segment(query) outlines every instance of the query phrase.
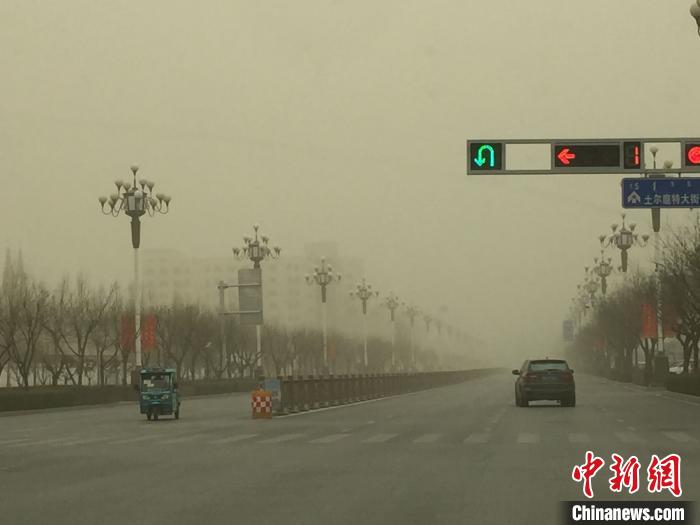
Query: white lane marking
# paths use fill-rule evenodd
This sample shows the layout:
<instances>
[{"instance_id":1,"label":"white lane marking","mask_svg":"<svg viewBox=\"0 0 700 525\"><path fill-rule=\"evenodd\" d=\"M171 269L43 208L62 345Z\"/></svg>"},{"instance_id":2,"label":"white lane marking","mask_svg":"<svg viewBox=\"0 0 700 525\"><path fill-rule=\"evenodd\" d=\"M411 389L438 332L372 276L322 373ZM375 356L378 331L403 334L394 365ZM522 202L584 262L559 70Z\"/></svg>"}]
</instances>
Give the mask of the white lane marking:
<instances>
[{"instance_id":1,"label":"white lane marking","mask_svg":"<svg viewBox=\"0 0 700 525\"><path fill-rule=\"evenodd\" d=\"M590 437L586 434L582 433L570 433L569 435L568 433L568 438L571 443L587 443L591 441Z\"/></svg>"},{"instance_id":2,"label":"white lane marking","mask_svg":"<svg viewBox=\"0 0 700 525\"><path fill-rule=\"evenodd\" d=\"M23 442L28 441L28 438L17 438L19 439L6 440L0 441L0 446L7 445L15 443Z\"/></svg>"},{"instance_id":3,"label":"white lane marking","mask_svg":"<svg viewBox=\"0 0 700 525\"><path fill-rule=\"evenodd\" d=\"M364 404L373 403L400 397L406 398L408 396L415 396L426 392L424 391L416 391L402 394L398 394L372 399L339 405L310 410L275 416L277 418L284 418L295 417L310 414L316 414L330 410L359 406Z\"/></svg>"},{"instance_id":4,"label":"white lane marking","mask_svg":"<svg viewBox=\"0 0 700 525\"><path fill-rule=\"evenodd\" d=\"M371 424L375 424L375 421L373 420L368 421L366 424L371 425Z\"/></svg>"},{"instance_id":5,"label":"white lane marking","mask_svg":"<svg viewBox=\"0 0 700 525\"><path fill-rule=\"evenodd\" d=\"M688 434L684 432L676 431L669 431L667 432L662 432L665 436L674 441L682 443L690 443L698 441Z\"/></svg>"},{"instance_id":6,"label":"white lane marking","mask_svg":"<svg viewBox=\"0 0 700 525\"><path fill-rule=\"evenodd\" d=\"M260 441L260 443L264 443L268 444L284 442L293 440L301 437L305 434L297 433L290 434L284 434L273 438L269 438L265 440Z\"/></svg>"},{"instance_id":7,"label":"white lane marking","mask_svg":"<svg viewBox=\"0 0 700 525\"><path fill-rule=\"evenodd\" d=\"M66 441L73 439L73 437L65 437L63 438L56 438L30 442L24 442L8 445L8 448L11 447L38 446L43 445L50 445Z\"/></svg>"},{"instance_id":8,"label":"white lane marking","mask_svg":"<svg viewBox=\"0 0 700 525\"><path fill-rule=\"evenodd\" d=\"M637 433L627 432L617 432L613 433L624 443L643 443L646 441L640 437Z\"/></svg>"},{"instance_id":9,"label":"white lane marking","mask_svg":"<svg viewBox=\"0 0 700 525\"><path fill-rule=\"evenodd\" d=\"M191 434L193 435L182 436L182 437L166 440L160 441L161 444L172 444L190 441L196 438L201 437L204 435L202 434Z\"/></svg>"},{"instance_id":10,"label":"white lane marking","mask_svg":"<svg viewBox=\"0 0 700 525\"><path fill-rule=\"evenodd\" d=\"M312 440L309 442L315 444L332 443L349 436L350 434L343 433L341 434L333 434Z\"/></svg>"},{"instance_id":11,"label":"white lane marking","mask_svg":"<svg viewBox=\"0 0 700 525\"><path fill-rule=\"evenodd\" d=\"M632 426L628 426L627 429L630 431L634 432L636 431L636 427Z\"/></svg>"},{"instance_id":12,"label":"white lane marking","mask_svg":"<svg viewBox=\"0 0 700 525\"><path fill-rule=\"evenodd\" d=\"M251 439L258 436L260 434L243 434L224 438L211 441L210 444L219 444L239 442L244 440Z\"/></svg>"},{"instance_id":13,"label":"white lane marking","mask_svg":"<svg viewBox=\"0 0 700 525\"><path fill-rule=\"evenodd\" d=\"M399 435L397 434L378 434L373 436L362 441L362 443L380 443L388 441Z\"/></svg>"},{"instance_id":14,"label":"white lane marking","mask_svg":"<svg viewBox=\"0 0 700 525\"><path fill-rule=\"evenodd\" d=\"M464 444L468 444L485 443L489 441L490 437L490 433L472 433L464 440Z\"/></svg>"},{"instance_id":15,"label":"white lane marking","mask_svg":"<svg viewBox=\"0 0 700 525\"><path fill-rule=\"evenodd\" d=\"M700 403L695 402L687 400L674 397L673 396L659 395L659 397L662 397L666 399L670 399L676 401L686 404L692 405L698 407L700 407Z\"/></svg>"},{"instance_id":16,"label":"white lane marking","mask_svg":"<svg viewBox=\"0 0 700 525\"><path fill-rule=\"evenodd\" d=\"M524 444L522 443L531 444L538 443L540 439L539 434L529 433L519 433L517 440L517 443Z\"/></svg>"},{"instance_id":17,"label":"white lane marking","mask_svg":"<svg viewBox=\"0 0 700 525\"><path fill-rule=\"evenodd\" d=\"M432 433L428 433L430 434L426 434L419 437L412 442L416 443L433 443L437 441L442 435L443 434Z\"/></svg>"},{"instance_id":18,"label":"white lane marking","mask_svg":"<svg viewBox=\"0 0 700 525\"><path fill-rule=\"evenodd\" d=\"M125 444L143 441L156 439L162 437L162 434L158 434L156 435L150 435L140 436L122 439L117 440L107 443L110 445L116 445Z\"/></svg>"},{"instance_id":19,"label":"white lane marking","mask_svg":"<svg viewBox=\"0 0 700 525\"><path fill-rule=\"evenodd\" d=\"M89 444L95 443L103 441L110 439L109 437L103 437L99 438L95 438L81 439L71 441L67 441L60 443L56 443L56 446L71 446Z\"/></svg>"},{"instance_id":20,"label":"white lane marking","mask_svg":"<svg viewBox=\"0 0 700 525\"><path fill-rule=\"evenodd\" d=\"M617 419L616 421L619 423L623 423L625 421L622 419Z\"/></svg>"}]
</instances>

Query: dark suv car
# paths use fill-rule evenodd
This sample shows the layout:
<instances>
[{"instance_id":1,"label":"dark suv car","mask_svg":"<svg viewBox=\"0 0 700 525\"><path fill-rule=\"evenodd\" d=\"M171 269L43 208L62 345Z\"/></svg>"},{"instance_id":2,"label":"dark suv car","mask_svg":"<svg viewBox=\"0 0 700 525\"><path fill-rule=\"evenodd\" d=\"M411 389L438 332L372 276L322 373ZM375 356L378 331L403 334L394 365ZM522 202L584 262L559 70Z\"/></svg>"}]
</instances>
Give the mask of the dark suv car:
<instances>
[{"instance_id":1,"label":"dark suv car","mask_svg":"<svg viewBox=\"0 0 700 525\"><path fill-rule=\"evenodd\" d=\"M562 406L574 407L576 402L575 387L573 372L565 360L553 359L542 359L540 360L526 360L520 370L512 370L513 374L518 376L515 386L515 404L520 407L528 407L530 401L541 400L555 400L560 401Z\"/></svg>"}]
</instances>

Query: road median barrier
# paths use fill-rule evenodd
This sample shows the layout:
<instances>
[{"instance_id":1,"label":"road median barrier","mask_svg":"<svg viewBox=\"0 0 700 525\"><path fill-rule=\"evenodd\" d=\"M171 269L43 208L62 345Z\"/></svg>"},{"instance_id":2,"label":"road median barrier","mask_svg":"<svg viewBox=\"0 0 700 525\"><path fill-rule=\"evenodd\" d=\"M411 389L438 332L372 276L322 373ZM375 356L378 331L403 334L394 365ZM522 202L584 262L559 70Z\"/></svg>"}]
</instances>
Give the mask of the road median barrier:
<instances>
[{"instance_id":1,"label":"road median barrier","mask_svg":"<svg viewBox=\"0 0 700 525\"><path fill-rule=\"evenodd\" d=\"M273 411L274 415L285 415L386 397L460 383L469 380L501 372L500 368L479 369L455 371L350 375L306 376L280 376L276 379L279 385L280 398Z\"/></svg>"},{"instance_id":2,"label":"road median barrier","mask_svg":"<svg viewBox=\"0 0 700 525\"><path fill-rule=\"evenodd\" d=\"M674 392L698 396L700 396L700 374L669 374L666 379L666 386L667 390Z\"/></svg>"}]
</instances>

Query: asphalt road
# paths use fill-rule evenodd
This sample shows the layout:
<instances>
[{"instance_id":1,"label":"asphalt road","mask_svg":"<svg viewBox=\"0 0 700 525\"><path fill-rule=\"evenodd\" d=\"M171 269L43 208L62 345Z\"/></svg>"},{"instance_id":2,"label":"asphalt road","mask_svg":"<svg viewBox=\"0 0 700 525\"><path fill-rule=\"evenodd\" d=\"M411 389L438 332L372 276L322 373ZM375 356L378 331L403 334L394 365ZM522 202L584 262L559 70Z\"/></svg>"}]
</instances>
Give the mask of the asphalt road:
<instances>
[{"instance_id":1,"label":"asphalt road","mask_svg":"<svg viewBox=\"0 0 700 525\"><path fill-rule=\"evenodd\" d=\"M516 408L513 402L513 377L507 373L434 390L271 420L250 420L248 396L240 395L186 399L182 406L182 419L147 422L132 404L0 416L0 523L11 525L49 523L53 525L100 524L335 524L541 524L558 523L558 501L583 499L581 487L570 479L573 466L583 462L586 449L610 461L610 453L638 456L642 464L641 490L635 495L612 494L607 488L609 472L601 472L592 482L597 499L672 500L670 494L651 495L646 492L645 469L652 454L681 453L683 500L693 500L700 492L700 399L587 377L577 376L578 407L566 408L540 401L529 408Z\"/></svg>"}]
</instances>

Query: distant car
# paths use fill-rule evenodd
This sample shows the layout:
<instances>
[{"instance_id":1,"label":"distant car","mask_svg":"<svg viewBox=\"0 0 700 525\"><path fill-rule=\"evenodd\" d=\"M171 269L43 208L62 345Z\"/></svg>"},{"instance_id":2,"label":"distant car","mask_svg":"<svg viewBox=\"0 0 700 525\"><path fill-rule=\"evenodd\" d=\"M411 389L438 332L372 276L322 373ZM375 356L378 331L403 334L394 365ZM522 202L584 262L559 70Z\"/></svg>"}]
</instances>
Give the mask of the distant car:
<instances>
[{"instance_id":1,"label":"distant car","mask_svg":"<svg viewBox=\"0 0 700 525\"><path fill-rule=\"evenodd\" d=\"M515 405L521 407L528 407L530 401L541 400L553 400L560 401L562 406L574 407L576 403L575 383L573 375L574 371L570 368L565 360L555 359L542 359L540 360L526 360L520 370L512 370L513 375L518 375L515 385Z\"/></svg>"}]
</instances>

